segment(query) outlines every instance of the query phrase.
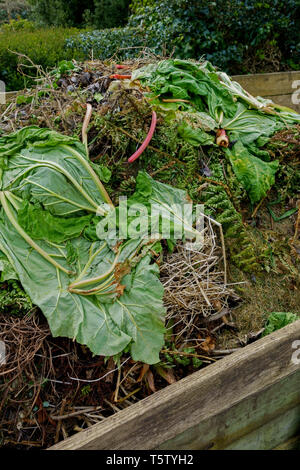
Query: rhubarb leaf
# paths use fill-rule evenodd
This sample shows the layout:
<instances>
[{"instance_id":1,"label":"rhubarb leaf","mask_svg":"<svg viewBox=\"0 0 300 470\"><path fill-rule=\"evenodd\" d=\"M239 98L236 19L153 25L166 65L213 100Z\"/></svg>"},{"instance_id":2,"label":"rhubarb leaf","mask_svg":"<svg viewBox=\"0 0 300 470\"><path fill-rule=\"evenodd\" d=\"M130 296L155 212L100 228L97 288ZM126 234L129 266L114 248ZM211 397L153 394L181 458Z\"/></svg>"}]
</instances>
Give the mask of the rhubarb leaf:
<instances>
[{"instance_id":1,"label":"rhubarb leaf","mask_svg":"<svg viewBox=\"0 0 300 470\"><path fill-rule=\"evenodd\" d=\"M247 192L252 203L257 203L261 198L265 196L267 192L274 183L275 181L275 174L279 165L279 161L266 162L249 153L247 149L241 142L237 142L232 149L226 149L226 153L228 157L238 180L243 186Z\"/></svg>"},{"instance_id":2,"label":"rhubarb leaf","mask_svg":"<svg viewBox=\"0 0 300 470\"><path fill-rule=\"evenodd\" d=\"M38 205L34 205L25 200L18 211L18 221L22 228L34 239L40 239L56 243L61 243L69 239L80 236L84 229L90 225L93 215L87 215L79 217L69 217L67 218L55 216L49 212L44 210Z\"/></svg>"},{"instance_id":3,"label":"rhubarb leaf","mask_svg":"<svg viewBox=\"0 0 300 470\"><path fill-rule=\"evenodd\" d=\"M12 261L12 265L18 274L23 287L35 305L40 307L47 319L53 336L63 336L75 339L80 343L87 345L94 354L109 356L117 354L130 344L131 354L134 359L151 363L159 361L159 352L163 344L164 323L163 322L164 310L162 302L163 289L157 277L157 269L150 264L150 258L144 259L138 264L134 273L127 276L124 282L126 288L123 294L116 301L111 295L103 294L87 296L69 292L70 278L66 273L58 271L34 250L30 250L26 242L16 231L2 212L0 227L0 248L3 253L7 254ZM102 242L91 243L81 238L72 240L73 249L77 254L77 265L81 268L85 266L90 258L100 249ZM108 247L104 247L93 260L83 279L88 279L91 273L95 276L110 267L115 255ZM67 266L67 251L65 246L56 247L52 246L51 250L52 256L63 257L62 263ZM129 247L120 260L128 259L129 253L135 252L136 244ZM44 249L49 249L47 242L39 242Z\"/></svg>"},{"instance_id":4,"label":"rhubarb leaf","mask_svg":"<svg viewBox=\"0 0 300 470\"><path fill-rule=\"evenodd\" d=\"M224 119L222 123L223 128L226 129L231 141L237 139L245 145L251 144L261 137L265 138L271 136L277 131L284 127L284 123L273 116L267 115L257 110L249 109L243 104L239 103L236 113L232 119Z\"/></svg>"}]
</instances>

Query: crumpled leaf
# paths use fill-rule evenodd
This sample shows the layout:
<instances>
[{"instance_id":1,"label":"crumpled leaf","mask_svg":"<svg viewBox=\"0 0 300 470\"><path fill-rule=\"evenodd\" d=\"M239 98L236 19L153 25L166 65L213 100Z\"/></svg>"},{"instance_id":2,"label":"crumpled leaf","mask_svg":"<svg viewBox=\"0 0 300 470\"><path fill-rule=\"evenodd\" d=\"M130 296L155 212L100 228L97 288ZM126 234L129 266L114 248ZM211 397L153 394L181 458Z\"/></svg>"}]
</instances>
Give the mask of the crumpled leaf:
<instances>
[{"instance_id":1,"label":"crumpled leaf","mask_svg":"<svg viewBox=\"0 0 300 470\"><path fill-rule=\"evenodd\" d=\"M81 235L85 228L91 223L92 215L87 215L79 217L71 217L67 218L54 216L50 212L43 210L40 206L32 204L25 200L18 211L18 221L21 226L32 238L46 240L56 243L61 243L67 240Z\"/></svg>"},{"instance_id":2,"label":"crumpled leaf","mask_svg":"<svg viewBox=\"0 0 300 470\"><path fill-rule=\"evenodd\" d=\"M200 128L194 128L185 123L182 123L178 128L178 133L184 140L192 145L197 147L200 145L215 145L215 138Z\"/></svg>"},{"instance_id":3,"label":"crumpled leaf","mask_svg":"<svg viewBox=\"0 0 300 470\"><path fill-rule=\"evenodd\" d=\"M136 190L132 197L127 200L130 207L137 203L141 203L147 207L151 207L151 216L148 220L148 224L143 224L143 231L146 232L151 226L152 234L157 234L157 238L176 239L187 239L196 241L201 239L201 232L194 227L195 219L195 215L193 209L192 201L184 190L174 188L169 185L155 181L146 172L140 171L136 179ZM170 229L170 235L161 237L160 234L165 233L163 230L163 221L167 221L167 225ZM156 215L161 214L161 219Z\"/></svg>"},{"instance_id":4,"label":"crumpled leaf","mask_svg":"<svg viewBox=\"0 0 300 470\"><path fill-rule=\"evenodd\" d=\"M241 142L237 142L232 149L226 149L226 153L228 157L238 180L248 193L251 203L257 203L261 198L265 196L267 192L274 183L275 181L275 174L279 165L279 161L277 160L270 162L266 162L249 153L247 149Z\"/></svg>"},{"instance_id":5,"label":"crumpled leaf","mask_svg":"<svg viewBox=\"0 0 300 470\"><path fill-rule=\"evenodd\" d=\"M34 203L38 202L48 209L53 215L68 216L86 211L96 213L100 205L106 202L106 192L94 171L88 162L83 145L77 140L48 129L41 129L32 125L0 139L0 166L5 170L2 175L1 190L10 192L23 199Z\"/></svg>"},{"instance_id":6,"label":"crumpled leaf","mask_svg":"<svg viewBox=\"0 0 300 470\"><path fill-rule=\"evenodd\" d=\"M25 240L20 236L2 213L2 219L0 225L0 250L9 257L23 287L30 297L34 304L40 307L47 319L53 336L63 336L75 339L80 343L88 346L93 353L101 355L110 356L117 354L130 344L131 353L134 360L140 360L151 364L159 361L159 352L163 344L164 325L163 320L164 310L162 302L163 288L157 277L157 270L150 263L150 257L144 258L133 273L122 280L126 287L124 293L115 302L115 297L108 294L87 296L74 294L69 291L70 278L67 274L56 269L43 258L35 250L31 250ZM81 238L72 240L72 244L77 255L77 264L84 267L89 260L89 255L94 254L103 242L97 242L91 243ZM86 274L87 279L91 272L95 275L108 269L116 255L107 246L95 259ZM67 255L66 246L55 247L51 246L52 255L65 257L59 261L67 267ZM49 249L49 245L44 241L39 243L44 249ZM120 258L120 263L128 256L128 249L126 255ZM135 253L136 241L131 250Z\"/></svg>"},{"instance_id":7,"label":"crumpled leaf","mask_svg":"<svg viewBox=\"0 0 300 470\"><path fill-rule=\"evenodd\" d=\"M231 141L237 139L245 145L251 144L261 137L268 137L272 135L277 131L284 127L283 122L270 115L263 114L263 113L253 109L248 109L243 103L239 103L236 113L232 119L224 119L222 123L223 128L226 129Z\"/></svg>"},{"instance_id":8,"label":"crumpled leaf","mask_svg":"<svg viewBox=\"0 0 300 470\"><path fill-rule=\"evenodd\" d=\"M97 164L90 162L90 163L92 167L95 171L101 181L105 183L109 182L112 174L111 170L105 166L101 164Z\"/></svg>"},{"instance_id":9,"label":"crumpled leaf","mask_svg":"<svg viewBox=\"0 0 300 470\"><path fill-rule=\"evenodd\" d=\"M176 102L177 109L183 108L187 111L195 112L208 110L211 117L216 118L222 112L228 117L233 116L236 110L236 104L232 95L225 87L221 85L217 74L212 66L207 62L202 64L176 59L170 59L159 62L155 65L143 67L132 74L132 80L139 80L150 87L152 94L150 95L152 98L159 95L160 99L181 99L188 100L191 104Z\"/></svg>"},{"instance_id":10,"label":"crumpled leaf","mask_svg":"<svg viewBox=\"0 0 300 470\"><path fill-rule=\"evenodd\" d=\"M263 336L265 336L297 320L298 320L298 316L295 314L291 312L272 312L269 316L266 325L265 329L262 335Z\"/></svg>"},{"instance_id":11,"label":"crumpled leaf","mask_svg":"<svg viewBox=\"0 0 300 470\"><path fill-rule=\"evenodd\" d=\"M131 353L134 360L137 356L141 360L150 364L159 362L159 352L164 343L164 334L165 330L163 324L164 310L162 298L163 296L163 287L158 278L159 270L157 264L150 264L150 256L145 256L137 266L134 273L126 275L122 280L126 287L123 295L111 305L105 305L113 319L125 333L134 339L131 348Z\"/></svg>"},{"instance_id":12,"label":"crumpled leaf","mask_svg":"<svg viewBox=\"0 0 300 470\"><path fill-rule=\"evenodd\" d=\"M18 276L11 263L4 254L0 252L0 271L1 273L0 278L0 282L3 282L9 280L18 280Z\"/></svg>"},{"instance_id":13,"label":"crumpled leaf","mask_svg":"<svg viewBox=\"0 0 300 470\"><path fill-rule=\"evenodd\" d=\"M3 158L5 158L14 155L20 150L29 147L33 147L54 146L64 144L70 144L78 146L81 146L80 142L75 138L65 135L60 134L52 130L41 128L37 126L28 126L30 127L25 127L18 131L2 137L0 140L0 166L3 167L3 163L8 161Z\"/></svg>"},{"instance_id":14,"label":"crumpled leaf","mask_svg":"<svg viewBox=\"0 0 300 470\"><path fill-rule=\"evenodd\" d=\"M271 158L269 153L261 148L274 133L290 124L300 122L300 116L291 109L277 105L269 99L252 96L225 73L217 70L207 61L202 63L193 61L176 59L169 59L134 70L132 76L132 81L138 80L151 91L144 94L151 99L152 107L164 113L165 121L175 121L179 122L178 131L179 136L193 146L206 145L215 145L216 129L226 129L231 146L237 141L245 146L245 150L238 162L234 151L225 150L230 159L239 180L246 189L252 202L258 202L264 195L274 181L274 176L277 166L275 161L266 166L258 160L269 162ZM250 164L248 174L246 166ZM250 186L253 177L253 187Z\"/></svg>"}]
</instances>

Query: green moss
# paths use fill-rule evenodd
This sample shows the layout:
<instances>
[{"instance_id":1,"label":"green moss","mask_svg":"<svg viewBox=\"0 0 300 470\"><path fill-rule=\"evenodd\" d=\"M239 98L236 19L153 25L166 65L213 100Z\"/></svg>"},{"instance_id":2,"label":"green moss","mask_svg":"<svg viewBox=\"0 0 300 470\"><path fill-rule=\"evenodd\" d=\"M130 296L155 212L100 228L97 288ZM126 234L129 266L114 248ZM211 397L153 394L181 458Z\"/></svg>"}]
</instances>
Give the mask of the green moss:
<instances>
[{"instance_id":1,"label":"green moss","mask_svg":"<svg viewBox=\"0 0 300 470\"><path fill-rule=\"evenodd\" d=\"M27 313L32 309L32 302L28 296L20 286L19 282L15 281L7 281L0 284L0 313L10 314L16 316L23 316Z\"/></svg>"}]
</instances>

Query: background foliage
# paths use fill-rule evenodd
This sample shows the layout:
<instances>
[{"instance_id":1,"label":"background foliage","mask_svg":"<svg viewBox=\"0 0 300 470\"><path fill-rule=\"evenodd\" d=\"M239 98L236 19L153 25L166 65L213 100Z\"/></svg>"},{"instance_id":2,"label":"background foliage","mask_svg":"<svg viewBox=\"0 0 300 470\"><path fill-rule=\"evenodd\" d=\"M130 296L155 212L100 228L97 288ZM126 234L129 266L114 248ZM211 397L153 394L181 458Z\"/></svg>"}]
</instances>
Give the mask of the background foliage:
<instances>
[{"instance_id":1,"label":"background foliage","mask_svg":"<svg viewBox=\"0 0 300 470\"><path fill-rule=\"evenodd\" d=\"M89 26L97 28L108 28L125 25L127 21L128 17L130 0L85 0L84 2L80 0L50 0L28 0L32 7L31 16L38 23L42 25L53 26L71 26L82 27Z\"/></svg>"},{"instance_id":2,"label":"background foliage","mask_svg":"<svg viewBox=\"0 0 300 470\"><path fill-rule=\"evenodd\" d=\"M29 6L26 0L0 0L0 24L9 21L18 17L21 18L25 18L28 16Z\"/></svg>"},{"instance_id":3,"label":"background foliage","mask_svg":"<svg viewBox=\"0 0 300 470\"><path fill-rule=\"evenodd\" d=\"M249 0L200 0L133 0L130 6L130 0L87 0L83 2L76 0L16 0L0 0L0 23L5 21L0 30L0 79L5 81L8 89L18 89L24 87L24 80L17 72L17 60L8 49L26 54L35 62L43 66L54 66L62 59L86 59L91 57L105 59L117 54L121 59L135 56L145 46L151 49L154 53L182 58L199 58L204 56L214 64L230 74L270 72L287 70L300 69L300 0L269 0L265 1Z\"/></svg>"},{"instance_id":4,"label":"background foliage","mask_svg":"<svg viewBox=\"0 0 300 470\"><path fill-rule=\"evenodd\" d=\"M142 28L145 32L146 40L151 42L155 40L157 50L165 48L166 52L170 53L174 50L176 56L183 58L198 58L202 55L206 55L207 59L230 73L239 73L248 72L251 60L261 65L261 73L270 67L275 72L274 68L299 68L300 58L300 0L276 0L270 1L242 0L217 0L213 2L208 0L199 1L195 0L165 0L158 2L151 0L133 0L133 14L129 21L129 25Z\"/></svg>"},{"instance_id":5,"label":"background foliage","mask_svg":"<svg viewBox=\"0 0 300 470\"><path fill-rule=\"evenodd\" d=\"M10 51L17 51L18 53L27 55L35 64L39 64L45 68L54 66L55 64L64 59L72 59L75 54L80 59L80 53L75 51L70 47L67 50L64 45L66 37L76 34L77 30L73 28L68 29L64 28L53 28L41 29L34 31L28 31L26 28L17 32L13 30L0 33L0 79L6 83L6 91L22 89L33 81L29 78L25 77L18 72L18 65L20 61L17 55ZM34 75L35 71L26 69L26 72L30 75Z\"/></svg>"}]
</instances>

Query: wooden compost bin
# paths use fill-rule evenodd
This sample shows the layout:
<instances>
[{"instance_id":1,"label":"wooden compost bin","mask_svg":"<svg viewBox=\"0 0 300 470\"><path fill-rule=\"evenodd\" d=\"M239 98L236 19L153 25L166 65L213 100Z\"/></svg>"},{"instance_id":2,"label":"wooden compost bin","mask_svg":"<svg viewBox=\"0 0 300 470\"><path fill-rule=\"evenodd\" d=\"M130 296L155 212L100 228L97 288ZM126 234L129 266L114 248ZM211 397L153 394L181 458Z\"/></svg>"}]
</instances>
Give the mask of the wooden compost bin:
<instances>
[{"instance_id":1,"label":"wooden compost bin","mask_svg":"<svg viewBox=\"0 0 300 470\"><path fill-rule=\"evenodd\" d=\"M132 450L155 449L167 450L222 449L285 449L300 448L300 364L292 363L293 346L298 339L300 348L300 320L274 333L251 344L223 359L136 403L101 422L53 446L48 450ZM232 77L252 94L270 98L276 103L290 107L300 113L300 105L292 102L292 94L300 87L300 83L295 85L295 81L300 79L300 71L236 76Z\"/></svg>"},{"instance_id":2,"label":"wooden compost bin","mask_svg":"<svg viewBox=\"0 0 300 470\"><path fill-rule=\"evenodd\" d=\"M169 386L119 412L103 421L53 446L48 450L131 450L150 449L173 450L216 449L285 449L300 448L300 362L300 351L298 355L298 361L292 361L292 354L296 355L296 347L300 350L300 320L272 334L267 336ZM237 81L251 94L270 98L276 103L291 107L300 114L300 104L292 103L292 95L300 86L300 71L237 76L232 77ZM7 100L16 95L23 92L7 93Z\"/></svg>"},{"instance_id":3,"label":"wooden compost bin","mask_svg":"<svg viewBox=\"0 0 300 470\"><path fill-rule=\"evenodd\" d=\"M294 323L279 330L206 367L127 408L54 446L49 450L118 450L141 450L148 449L175 450L214 449L254 449L295 448L299 445L300 421L300 319ZM298 357L298 361L291 360L294 352L294 359Z\"/></svg>"}]
</instances>

